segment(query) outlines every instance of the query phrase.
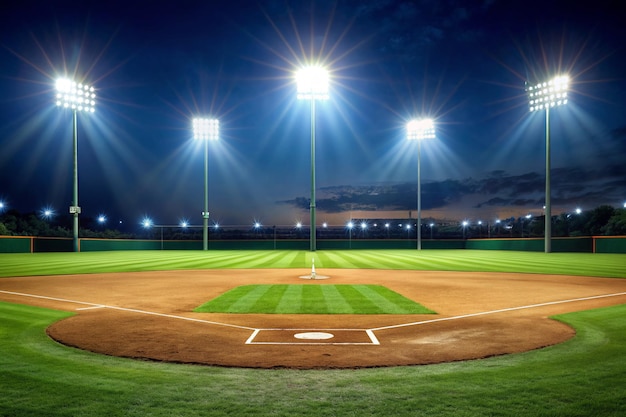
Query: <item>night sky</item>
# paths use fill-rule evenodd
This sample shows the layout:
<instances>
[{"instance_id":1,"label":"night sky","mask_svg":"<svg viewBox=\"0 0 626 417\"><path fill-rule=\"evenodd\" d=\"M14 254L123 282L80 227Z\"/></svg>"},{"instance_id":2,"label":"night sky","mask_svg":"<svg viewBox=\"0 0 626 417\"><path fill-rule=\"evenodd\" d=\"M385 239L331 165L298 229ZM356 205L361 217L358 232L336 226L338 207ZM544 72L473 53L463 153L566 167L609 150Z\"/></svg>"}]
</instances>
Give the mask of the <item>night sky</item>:
<instances>
[{"instance_id":1,"label":"night sky","mask_svg":"<svg viewBox=\"0 0 626 417\"><path fill-rule=\"evenodd\" d=\"M310 102L296 99L295 70L308 63L323 63L331 73L330 99L316 103L317 223L344 224L351 218L404 218L416 215L417 146L406 139L405 123L413 117L433 117L438 138L421 142L422 218L479 221L541 213L545 186L545 112L530 113L524 85L567 73L572 78L568 105L551 110L552 214L603 205L622 206L626 200L626 15L617 1L590 2L517 0L327 1L112 1L15 1L0 7L0 198L6 207L29 213L49 207L65 217L72 202L72 115L55 105L55 80L63 75L96 87L96 113L78 115L79 204L84 218L105 214L112 224L138 225L146 215L158 224L178 224L182 219L200 225L204 199L204 146L192 138L191 119L200 116L220 118L220 141L209 143L209 207L211 221L226 225L247 225L257 221L267 225L308 224L310 187Z\"/></svg>"}]
</instances>

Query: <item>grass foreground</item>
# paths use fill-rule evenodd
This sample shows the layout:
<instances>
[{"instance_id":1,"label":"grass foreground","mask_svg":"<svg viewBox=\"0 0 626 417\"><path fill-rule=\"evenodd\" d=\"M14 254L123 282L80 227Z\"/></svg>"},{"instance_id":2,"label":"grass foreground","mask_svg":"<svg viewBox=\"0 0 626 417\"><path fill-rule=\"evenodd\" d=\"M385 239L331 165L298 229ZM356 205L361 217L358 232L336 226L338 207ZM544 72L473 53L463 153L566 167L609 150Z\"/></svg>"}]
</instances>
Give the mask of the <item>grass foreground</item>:
<instances>
[{"instance_id":1,"label":"grass foreground","mask_svg":"<svg viewBox=\"0 0 626 417\"><path fill-rule=\"evenodd\" d=\"M0 416L231 416L235 415L278 416L529 416L626 416L626 364L626 305L567 314L555 318L576 328L576 336L564 343L535 351L480 360L423 366L344 370L261 370L182 365L131 360L95 354L58 344L46 336L45 330L51 323L69 317L71 313L0 302ZM114 252L50 254L0 254L0 277L177 269L232 268L309 268L313 257L318 272L323 268L364 268L518 272L579 275L626 278L626 255L505 252L501 251L399 251L217 251L209 253L197 251Z\"/></svg>"},{"instance_id":2,"label":"grass foreground","mask_svg":"<svg viewBox=\"0 0 626 417\"><path fill-rule=\"evenodd\" d=\"M434 312L403 296L380 285L299 285L276 284L272 285L246 285L237 287L194 309L195 312L217 313L298 314L430 314Z\"/></svg>"}]
</instances>

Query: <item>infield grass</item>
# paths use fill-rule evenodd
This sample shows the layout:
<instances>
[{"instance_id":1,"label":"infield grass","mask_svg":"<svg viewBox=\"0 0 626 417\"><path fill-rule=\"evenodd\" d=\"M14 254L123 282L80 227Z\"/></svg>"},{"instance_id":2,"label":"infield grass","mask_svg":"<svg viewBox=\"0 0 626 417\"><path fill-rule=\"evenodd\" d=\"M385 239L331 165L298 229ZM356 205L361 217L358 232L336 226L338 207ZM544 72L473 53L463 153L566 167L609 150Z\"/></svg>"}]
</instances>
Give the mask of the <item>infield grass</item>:
<instances>
[{"instance_id":1,"label":"infield grass","mask_svg":"<svg viewBox=\"0 0 626 417\"><path fill-rule=\"evenodd\" d=\"M215 313L249 313L272 314L433 314L434 312L403 296L380 285L299 285L276 284L272 285L247 285L236 287L194 309L195 312Z\"/></svg>"}]
</instances>

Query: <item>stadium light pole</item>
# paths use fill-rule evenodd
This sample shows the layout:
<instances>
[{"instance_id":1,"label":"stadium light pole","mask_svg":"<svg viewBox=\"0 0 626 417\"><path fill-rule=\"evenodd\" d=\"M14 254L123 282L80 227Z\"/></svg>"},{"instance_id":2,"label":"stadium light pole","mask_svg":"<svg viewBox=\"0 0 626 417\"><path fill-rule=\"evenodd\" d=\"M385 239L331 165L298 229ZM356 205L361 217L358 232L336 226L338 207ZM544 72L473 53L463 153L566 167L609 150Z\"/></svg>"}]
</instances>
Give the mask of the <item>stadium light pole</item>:
<instances>
[{"instance_id":1,"label":"stadium light pole","mask_svg":"<svg viewBox=\"0 0 626 417\"><path fill-rule=\"evenodd\" d=\"M546 158L545 206L545 242L544 247L545 253L551 253L551 190L550 169L551 165L550 142L550 109L559 106L567 104L567 92L569 85L569 77L566 75L560 75L548 81L530 85L527 81L525 88L528 95L529 103L531 112L545 110L546 130L545 138Z\"/></svg>"},{"instance_id":2,"label":"stadium light pole","mask_svg":"<svg viewBox=\"0 0 626 417\"><path fill-rule=\"evenodd\" d=\"M82 112L93 113L95 110L95 91L93 86L89 86L81 83L77 83L67 78L61 78L56 81L56 106L72 110L73 142L73 202L68 211L73 215L73 252L79 252L79 219L78 217L81 211L78 201L78 168L77 145L77 113Z\"/></svg>"},{"instance_id":3,"label":"stadium light pole","mask_svg":"<svg viewBox=\"0 0 626 417\"><path fill-rule=\"evenodd\" d=\"M407 127L407 140L416 140L418 148L417 165L417 211L418 215L417 224L417 249L422 250L421 243L421 141L425 139L435 139L435 131L433 119L423 119L419 120L415 119L408 122Z\"/></svg>"},{"instance_id":4,"label":"stadium light pole","mask_svg":"<svg viewBox=\"0 0 626 417\"><path fill-rule=\"evenodd\" d=\"M203 221L203 250L208 250L208 223L209 219L208 200L208 141L211 140L215 141L219 139L219 119L201 118L194 118L192 122L193 134L194 140L202 140L204 143L204 209L202 213Z\"/></svg>"},{"instance_id":5,"label":"stadium light pole","mask_svg":"<svg viewBox=\"0 0 626 417\"><path fill-rule=\"evenodd\" d=\"M297 98L301 100L310 100L311 118L311 174L310 219L310 251L316 251L316 208L315 185L315 104L316 100L327 100L329 97L329 78L328 71L322 67L318 66L308 66L301 69L296 73L297 91Z\"/></svg>"}]
</instances>

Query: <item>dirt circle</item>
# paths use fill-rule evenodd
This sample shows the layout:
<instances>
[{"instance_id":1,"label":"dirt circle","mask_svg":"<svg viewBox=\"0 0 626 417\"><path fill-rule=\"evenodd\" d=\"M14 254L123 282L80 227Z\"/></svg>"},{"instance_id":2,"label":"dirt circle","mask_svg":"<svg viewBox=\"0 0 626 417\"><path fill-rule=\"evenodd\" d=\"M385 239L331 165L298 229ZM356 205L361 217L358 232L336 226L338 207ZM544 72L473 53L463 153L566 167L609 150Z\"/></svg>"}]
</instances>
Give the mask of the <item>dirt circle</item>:
<instances>
[{"instance_id":1,"label":"dirt circle","mask_svg":"<svg viewBox=\"0 0 626 417\"><path fill-rule=\"evenodd\" d=\"M529 274L331 269L318 273L333 278L328 280L300 280L308 271L302 269L258 270L207 270L93 274L85 275L10 278L0 280L0 300L72 311L75 315L50 326L47 331L51 338L67 345L107 355L150 360L236 367L317 369L372 367L427 364L483 358L535 349L562 342L574 336L574 329L548 317L552 315L626 303L626 280L569 276L552 276ZM383 285L435 311L437 315L298 315L193 313L194 308L237 285L292 283L308 285L345 284L374 284Z\"/></svg>"}]
</instances>

